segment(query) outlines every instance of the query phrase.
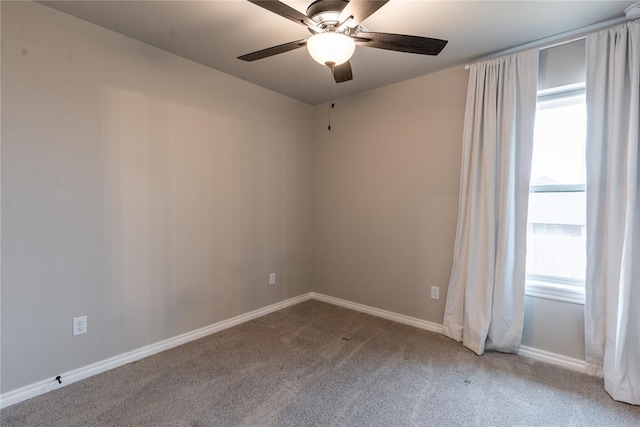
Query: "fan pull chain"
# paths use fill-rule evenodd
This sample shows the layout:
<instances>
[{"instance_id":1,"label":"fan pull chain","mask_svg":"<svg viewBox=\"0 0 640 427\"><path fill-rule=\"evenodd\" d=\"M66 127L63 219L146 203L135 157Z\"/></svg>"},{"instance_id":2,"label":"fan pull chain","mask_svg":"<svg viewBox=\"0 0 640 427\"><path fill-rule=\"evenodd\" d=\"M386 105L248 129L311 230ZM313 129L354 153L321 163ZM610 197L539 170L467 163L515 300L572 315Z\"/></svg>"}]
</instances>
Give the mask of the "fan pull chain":
<instances>
[{"instance_id":1,"label":"fan pull chain","mask_svg":"<svg viewBox=\"0 0 640 427\"><path fill-rule=\"evenodd\" d=\"M330 132L331 128L331 111L335 106L334 102L333 104L332 102L331 105L329 112L329 118L328 129Z\"/></svg>"}]
</instances>

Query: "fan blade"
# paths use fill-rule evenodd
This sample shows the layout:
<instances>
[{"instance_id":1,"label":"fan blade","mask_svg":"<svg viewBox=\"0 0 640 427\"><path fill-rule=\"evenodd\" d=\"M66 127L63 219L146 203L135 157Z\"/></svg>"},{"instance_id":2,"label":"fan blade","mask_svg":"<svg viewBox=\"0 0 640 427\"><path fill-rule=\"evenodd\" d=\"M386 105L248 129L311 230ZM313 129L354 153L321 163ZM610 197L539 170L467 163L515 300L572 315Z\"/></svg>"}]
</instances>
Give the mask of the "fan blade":
<instances>
[{"instance_id":1,"label":"fan blade","mask_svg":"<svg viewBox=\"0 0 640 427\"><path fill-rule=\"evenodd\" d=\"M444 40L424 37L398 34L369 32L359 32L355 37L356 43L360 45L382 49L412 53L427 55L438 55L449 41Z\"/></svg>"},{"instance_id":2,"label":"fan blade","mask_svg":"<svg viewBox=\"0 0 640 427\"><path fill-rule=\"evenodd\" d=\"M307 41L305 39L301 40L295 41L264 49L258 51L243 55L238 57L238 59L246 61L253 61L265 58L282 53L297 49L306 45Z\"/></svg>"},{"instance_id":3,"label":"fan blade","mask_svg":"<svg viewBox=\"0 0 640 427\"><path fill-rule=\"evenodd\" d=\"M277 0L247 0L250 2L272 12L292 21L308 27L315 28L317 27L317 23L299 11Z\"/></svg>"},{"instance_id":4,"label":"fan blade","mask_svg":"<svg viewBox=\"0 0 640 427\"><path fill-rule=\"evenodd\" d=\"M389 0L350 0L340 14L338 20L339 23L343 23L350 17L354 17L350 23L355 25L360 23L370 16L380 8L386 4Z\"/></svg>"},{"instance_id":5,"label":"fan blade","mask_svg":"<svg viewBox=\"0 0 640 427\"><path fill-rule=\"evenodd\" d=\"M351 80L353 79L352 69L349 61L348 61L340 65L333 67L332 71L335 82L339 83Z\"/></svg>"}]
</instances>

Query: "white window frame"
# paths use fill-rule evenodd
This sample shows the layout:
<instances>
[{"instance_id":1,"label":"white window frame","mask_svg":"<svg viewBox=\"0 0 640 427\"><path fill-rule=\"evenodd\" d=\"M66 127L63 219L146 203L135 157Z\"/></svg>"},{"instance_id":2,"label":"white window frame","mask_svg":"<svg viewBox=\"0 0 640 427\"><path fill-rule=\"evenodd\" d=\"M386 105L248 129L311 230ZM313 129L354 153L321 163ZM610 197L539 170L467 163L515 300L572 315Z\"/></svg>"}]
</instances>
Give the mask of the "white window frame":
<instances>
[{"instance_id":1,"label":"white window frame","mask_svg":"<svg viewBox=\"0 0 640 427\"><path fill-rule=\"evenodd\" d=\"M585 294L584 281L558 277L531 274L527 274L525 281L525 295L530 296L584 305L585 299ZM538 91L537 98L538 103L546 101L585 94L585 83L579 83L555 88ZM529 193L544 192L585 192L587 187L583 184L576 185L531 185Z\"/></svg>"}]
</instances>

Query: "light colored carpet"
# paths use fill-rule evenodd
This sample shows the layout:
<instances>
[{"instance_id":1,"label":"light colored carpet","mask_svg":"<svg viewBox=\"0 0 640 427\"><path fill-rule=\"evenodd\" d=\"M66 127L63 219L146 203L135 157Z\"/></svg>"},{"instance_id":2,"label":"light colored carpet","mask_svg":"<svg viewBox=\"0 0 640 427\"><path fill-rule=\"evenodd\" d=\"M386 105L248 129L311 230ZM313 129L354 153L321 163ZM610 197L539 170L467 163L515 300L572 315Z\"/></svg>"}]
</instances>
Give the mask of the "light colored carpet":
<instances>
[{"instance_id":1,"label":"light colored carpet","mask_svg":"<svg viewBox=\"0 0 640 427\"><path fill-rule=\"evenodd\" d=\"M490 352L480 357L443 336L316 301L308 301L202 339L102 374L4 409L0 412L1 426L424 426L640 426L640 407L615 402L603 391L602 380L516 356Z\"/></svg>"}]
</instances>

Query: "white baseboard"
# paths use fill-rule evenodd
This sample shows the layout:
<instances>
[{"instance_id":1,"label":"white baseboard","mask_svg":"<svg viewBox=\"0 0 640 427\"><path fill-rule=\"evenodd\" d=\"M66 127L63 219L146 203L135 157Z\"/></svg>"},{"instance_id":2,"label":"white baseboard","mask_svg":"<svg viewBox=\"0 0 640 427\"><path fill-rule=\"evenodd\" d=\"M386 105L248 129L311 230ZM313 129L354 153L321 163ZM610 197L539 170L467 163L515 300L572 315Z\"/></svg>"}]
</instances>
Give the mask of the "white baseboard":
<instances>
[{"instance_id":1,"label":"white baseboard","mask_svg":"<svg viewBox=\"0 0 640 427\"><path fill-rule=\"evenodd\" d=\"M61 374L62 384L58 383L55 379L46 379L5 393L0 396L0 409L90 377L175 347L251 320L310 299L312 293L308 293L292 298L207 326L141 348Z\"/></svg>"},{"instance_id":2,"label":"white baseboard","mask_svg":"<svg viewBox=\"0 0 640 427\"><path fill-rule=\"evenodd\" d=\"M71 371L61 374L62 384L58 384L55 379L46 379L0 395L0 408L6 407L98 374L124 365L223 330L310 299L313 299L354 310L433 332L442 334L442 325L432 322L329 296L313 292L308 293L292 298L186 333ZM521 346L518 354L539 361L592 375L601 375L601 371L581 360L525 346Z\"/></svg>"},{"instance_id":3,"label":"white baseboard","mask_svg":"<svg viewBox=\"0 0 640 427\"><path fill-rule=\"evenodd\" d=\"M602 371L583 360L570 357L527 346L521 345L518 351L518 355L530 358L534 360L551 364L565 368L570 370L579 372L594 376L602 376Z\"/></svg>"},{"instance_id":4,"label":"white baseboard","mask_svg":"<svg viewBox=\"0 0 640 427\"><path fill-rule=\"evenodd\" d=\"M313 292L311 292L311 298L317 300L365 313L415 327L438 333L442 333L442 325L440 324L396 313L349 301Z\"/></svg>"},{"instance_id":5,"label":"white baseboard","mask_svg":"<svg viewBox=\"0 0 640 427\"><path fill-rule=\"evenodd\" d=\"M351 309L423 329L438 333L442 333L442 325L437 323L427 321L420 319L399 314L329 296L317 293L311 291L311 298L321 301ZM521 346L517 354L538 361L562 367L571 370L597 376L602 376L602 370L588 364L583 360L577 359L527 346Z\"/></svg>"}]
</instances>

